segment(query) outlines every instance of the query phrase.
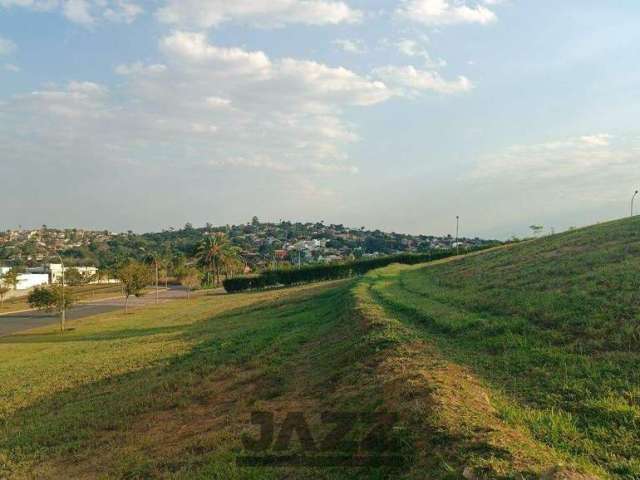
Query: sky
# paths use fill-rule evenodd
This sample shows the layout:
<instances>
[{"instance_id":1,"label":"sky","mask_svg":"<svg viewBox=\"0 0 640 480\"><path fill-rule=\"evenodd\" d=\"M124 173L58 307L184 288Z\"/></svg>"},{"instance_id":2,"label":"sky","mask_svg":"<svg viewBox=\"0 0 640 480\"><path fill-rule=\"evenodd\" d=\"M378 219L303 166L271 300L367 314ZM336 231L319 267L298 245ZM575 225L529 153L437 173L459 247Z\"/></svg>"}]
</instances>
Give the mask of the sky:
<instances>
[{"instance_id":1,"label":"sky","mask_svg":"<svg viewBox=\"0 0 640 480\"><path fill-rule=\"evenodd\" d=\"M500 238L526 234L532 223L556 231L629 215L632 192L639 187L640 2L629 0L339 0L0 0L0 228L51 226L154 232L171 226L245 223L255 214L262 220L321 221L407 233L446 234L455 232L455 217L459 215L463 235Z\"/></svg>"}]
</instances>

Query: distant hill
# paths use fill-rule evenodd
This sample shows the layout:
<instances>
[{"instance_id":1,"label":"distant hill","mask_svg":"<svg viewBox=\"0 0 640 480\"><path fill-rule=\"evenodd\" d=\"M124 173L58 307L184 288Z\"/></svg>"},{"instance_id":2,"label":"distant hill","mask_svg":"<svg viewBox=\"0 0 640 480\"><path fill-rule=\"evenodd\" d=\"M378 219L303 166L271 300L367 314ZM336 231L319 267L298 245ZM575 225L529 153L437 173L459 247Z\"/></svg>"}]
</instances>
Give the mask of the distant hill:
<instances>
[{"instance_id":1,"label":"distant hill","mask_svg":"<svg viewBox=\"0 0 640 480\"><path fill-rule=\"evenodd\" d=\"M169 260L189 259L193 257L198 245L206 236L219 232L226 234L232 243L240 249L245 260L251 267L262 268L276 261L280 263L309 263L349 259L369 255L383 255L451 248L456 239L451 236L415 235L369 230L364 227L348 227L341 224L326 224L322 221L305 223L285 221L275 223L261 222L255 217L245 224L217 226L209 224L199 228L188 223L182 228L139 234L133 232L115 233L104 230L98 231L79 229L54 229L44 225L40 228L28 230L10 230L0 233L0 264L35 266L54 258L59 252L68 264L110 267L127 258L142 258L146 255L153 253ZM482 239L461 237L459 241L461 248L482 246L488 242Z\"/></svg>"}]
</instances>

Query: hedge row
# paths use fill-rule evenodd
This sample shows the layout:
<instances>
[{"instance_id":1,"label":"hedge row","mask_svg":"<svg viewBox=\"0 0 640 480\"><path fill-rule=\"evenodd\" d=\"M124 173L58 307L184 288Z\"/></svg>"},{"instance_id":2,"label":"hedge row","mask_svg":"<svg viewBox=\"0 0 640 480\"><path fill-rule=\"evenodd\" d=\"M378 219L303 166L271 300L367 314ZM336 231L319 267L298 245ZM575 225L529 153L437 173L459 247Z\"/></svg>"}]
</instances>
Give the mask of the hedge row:
<instances>
[{"instance_id":1,"label":"hedge row","mask_svg":"<svg viewBox=\"0 0 640 480\"><path fill-rule=\"evenodd\" d=\"M402 254L335 264L309 266L297 269L288 269L268 270L258 275L230 278L223 281L223 286L228 293L262 289L273 287L289 286L298 284L346 278L358 275L363 275L369 271L396 263L412 265L446 258L456 254L456 250L443 250L426 253L416 254ZM489 246L473 249L481 250Z\"/></svg>"}]
</instances>

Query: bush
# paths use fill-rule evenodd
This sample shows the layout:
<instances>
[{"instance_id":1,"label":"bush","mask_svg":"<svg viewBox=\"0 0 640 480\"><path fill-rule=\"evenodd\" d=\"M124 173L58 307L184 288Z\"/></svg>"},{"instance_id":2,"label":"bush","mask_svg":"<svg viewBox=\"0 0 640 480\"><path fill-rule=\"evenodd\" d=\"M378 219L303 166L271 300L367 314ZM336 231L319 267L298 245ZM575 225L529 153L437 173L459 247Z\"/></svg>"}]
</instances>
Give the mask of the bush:
<instances>
[{"instance_id":1,"label":"bush","mask_svg":"<svg viewBox=\"0 0 640 480\"><path fill-rule=\"evenodd\" d=\"M35 309L40 310L45 310L50 311L56 306L57 302L57 297L55 293L52 289L45 287L35 287L32 291L28 296L27 300L30 306Z\"/></svg>"},{"instance_id":2,"label":"bush","mask_svg":"<svg viewBox=\"0 0 640 480\"><path fill-rule=\"evenodd\" d=\"M455 255L455 250L445 250L419 254L403 254L334 264L310 266L297 269L288 269L270 270L258 275L230 278L223 281L223 286L228 293L234 293L249 290L257 290L270 287L287 286L298 284L346 278L358 275L363 275L369 271L396 263L411 265L437 260ZM481 250L490 246L475 248L474 251Z\"/></svg>"}]
</instances>

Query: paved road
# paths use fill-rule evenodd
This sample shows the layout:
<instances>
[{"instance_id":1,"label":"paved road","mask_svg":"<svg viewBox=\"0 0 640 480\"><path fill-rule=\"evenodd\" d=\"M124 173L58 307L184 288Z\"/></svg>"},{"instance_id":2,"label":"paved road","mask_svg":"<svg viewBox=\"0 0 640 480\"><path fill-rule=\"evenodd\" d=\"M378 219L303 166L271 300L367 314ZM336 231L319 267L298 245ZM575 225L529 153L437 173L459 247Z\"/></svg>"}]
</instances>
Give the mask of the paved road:
<instances>
[{"instance_id":1,"label":"paved road","mask_svg":"<svg viewBox=\"0 0 640 480\"><path fill-rule=\"evenodd\" d=\"M0 336L10 335L24 330L59 323L59 315L43 312L31 311L22 313L5 315L0 315ZM66 318L70 320L81 319L95 315L123 309L124 307L124 298L113 299L97 300L86 303L79 304L68 310ZM161 290L159 294L160 302L165 302L176 299L186 297L186 291L180 287L172 287L167 290ZM155 293L151 292L141 298L131 297L129 301L129 307L134 308L156 303L155 302Z\"/></svg>"}]
</instances>

